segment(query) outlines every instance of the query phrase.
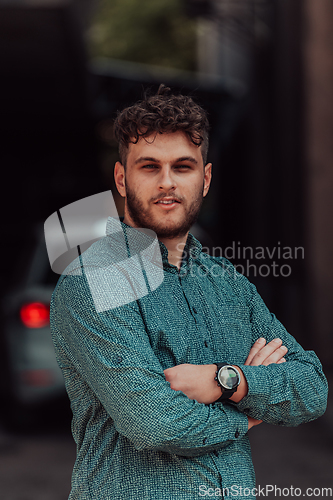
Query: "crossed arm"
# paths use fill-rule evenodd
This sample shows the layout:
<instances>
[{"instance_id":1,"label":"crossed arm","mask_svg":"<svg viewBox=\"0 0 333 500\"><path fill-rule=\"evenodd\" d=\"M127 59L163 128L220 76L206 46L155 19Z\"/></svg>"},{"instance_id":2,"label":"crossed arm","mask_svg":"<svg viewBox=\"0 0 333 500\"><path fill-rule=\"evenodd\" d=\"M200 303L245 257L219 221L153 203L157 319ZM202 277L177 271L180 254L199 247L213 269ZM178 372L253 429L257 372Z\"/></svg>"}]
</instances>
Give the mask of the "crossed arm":
<instances>
[{"instance_id":1,"label":"crossed arm","mask_svg":"<svg viewBox=\"0 0 333 500\"><path fill-rule=\"evenodd\" d=\"M103 407L112 418L113 424L118 433L127 438L137 450L158 450L185 456L197 456L225 446L229 442L241 439L252 426L264 421L269 424L292 426L318 418L325 411L327 399L327 384L319 360L312 351L304 351L268 310L255 292L249 298L252 331L255 338L263 337L263 344L257 341L252 347L245 362L239 366L243 376L241 386L233 397L233 404L210 404L217 400L221 393L214 378L217 365L200 365L183 364L163 371L163 367L154 351L138 304L134 302L121 307L97 314L86 281L80 276L65 276L53 294L51 305L53 338L56 345L59 364L64 370L73 408L82 407L82 394L87 394L89 416L93 408ZM284 354L282 344L288 346L287 363L283 362ZM283 339L277 343L269 342L274 336ZM76 414L77 422L82 421L81 409ZM240 359L245 358L244 351Z\"/></svg>"},{"instance_id":2,"label":"crossed arm","mask_svg":"<svg viewBox=\"0 0 333 500\"><path fill-rule=\"evenodd\" d=\"M215 402L221 395L221 390L214 379L216 370L216 364L202 365L182 364L164 370L165 377L170 384L171 389L181 391L190 399L195 400L201 403L208 404ZM275 339L267 344L265 338L259 338L252 347L246 360L245 365L250 366L268 365L274 363L278 364L286 361L284 357L288 350L282 343L282 339ZM236 403L240 401L247 395L248 389L246 378L241 369L237 367L241 376L241 380L237 390L232 396L230 400ZM248 429L263 422L248 416Z\"/></svg>"}]
</instances>

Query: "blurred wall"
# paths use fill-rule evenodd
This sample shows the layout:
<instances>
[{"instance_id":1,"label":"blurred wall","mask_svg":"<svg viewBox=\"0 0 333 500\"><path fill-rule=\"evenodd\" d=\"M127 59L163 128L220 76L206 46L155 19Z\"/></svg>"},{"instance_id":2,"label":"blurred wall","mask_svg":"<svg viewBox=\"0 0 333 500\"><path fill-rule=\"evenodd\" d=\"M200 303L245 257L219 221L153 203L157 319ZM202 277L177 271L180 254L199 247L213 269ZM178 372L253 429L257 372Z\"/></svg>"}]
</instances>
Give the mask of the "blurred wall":
<instances>
[{"instance_id":1,"label":"blurred wall","mask_svg":"<svg viewBox=\"0 0 333 500\"><path fill-rule=\"evenodd\" d=\"M229 112L213 128L214 182L201 219L205 227L223 249L235 242L244 246L276 248L284 245L305 248L305 259L293 259L291 277L262 277L256 283L267 304L305 347L314 348L326 364L333 363L333 266L332 261L333 239L331 218L333 214L332 142L333 114L330 97L333 90L332 36L333 0L267 0L261 2L254 24L246 8L240 24L240 11L207 13L204 23L217 23L216 29L221 33L222 49L217 54L221 76L246 83L247 92L240 105L228 108L222 103L221 94L207 93L205 102L217 109L216 100ZM109 120L119 103L120 95L114 79L88 74L84 30L93 0L80 4L79 0L8 2L0 0L1 15L0 74L2 84L0 130L2 141L0 156L2 170L6 172L6 196L2 196L3 228L6 237L0 269L0 289L5 293L13 271L8 265L24 248L34 223L45 218L61 206L105 189L105 180L101 172L94 106L98 105ZM247 60L246 71L239 71L239 66L231 65L230 46L235 37L243 43L232 44L233 55L238 50L237 62ZM141 84L132 80L128 78L131 97L142 90ZM79 20L79 5L86 14Z\"/></svg>"},{"instance_id":2,"label":"blurred wall","mask_svg":"<svg viewBox=\"0 0 333 500\"><path fill-rule=\"evenodd\" d=\"M88 18L88 7L92 0L82 2L79 10L78 0L20 1L7 2L0 0L0 79L1 83L0 104L0 136L1 140L0 157L1 168L4 173L3 193L0 198L3 233L0 268L0 295L7 292L19 267L18 262L28 250L34 226L37 222L43 222L54 211L65 205L90 194L103 190L104 186L97 177L91 175L97 160L90 108L90 91L86 68L86 54L83 36L83 18Z\"/></svg>"},{"instance_id":3,"label":"blurred wall","mask_svg":"<svg viewBox=\"0 0 333 500\"><path fill-rule=\"evenodd\" d=\"M213 234L223 248L237 242L243 247L260 245L271 249L285 245L293 249L304 248L304 257L279 262L292 265L292 272L289 277L251 276L269 307L306 348L315 350L325 365L333 365L333 106L333 36L332 32L333 12L333 0L294 0L233 2L210 0L210 7L201 23L199 61L202 70L242 80L248 88L249 99L237 132L214 166L214 182L210 204L215 215L207 224L214 222ZM254 263L259 267L263 260ZM272 259L264 263L271 265Z\"/></svg>"},{"instance_id":4,"label":"blurred wall","mask_svg":"<svg viewBox=\"0 0 333 500\"><path fill-rule=\"evenodd\" d=\"M304 66L306 119L305 126L305 148L307 164L307 221L308 225L307 244L310 254L309 267L308 272L310 276L309 291L312 310L312 334L315 339L322 361L333 366L333 29L333 2L329 0L305 0L304 5L305 22L304 27Z\"/></svg>"}]
</instances>

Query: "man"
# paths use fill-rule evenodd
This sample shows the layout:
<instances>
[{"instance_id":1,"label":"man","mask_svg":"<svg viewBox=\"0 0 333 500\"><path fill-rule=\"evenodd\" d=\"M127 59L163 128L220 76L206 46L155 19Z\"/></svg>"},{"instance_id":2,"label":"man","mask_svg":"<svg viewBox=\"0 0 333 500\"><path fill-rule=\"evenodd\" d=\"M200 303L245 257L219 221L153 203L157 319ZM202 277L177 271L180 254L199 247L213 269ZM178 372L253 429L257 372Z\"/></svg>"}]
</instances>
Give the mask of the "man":
<instances>
[{"instance_id":1,"label":"man","mask_svg":"<svg viewBox=\"0 0 333 500\"><path fill-rule=\"evenodd\" d=\"M210 186L212 165L207 163L208 123L205 112L188 97L171 95L162 85L158 93L124 110L116 117L115 132L119 143L120 161L115 164L115 181L118 191L125 199L124 218L118 233L113 219L108 220L107 236L90 247L61 277L53 295L51 306L52 332L58 360L63 372L73 412L72 432L77 445L77 456L72 479L71 500L151 499L190 500L205 496L255 498L255 480L248 437L248 430L264 421L270 424L292 426L315 419L325 412L327 397L327 383L316 355L302 348L267 309L255 288L245 277L238 274L226 259L211 257L202 252L200 243L189 233ZM125 238L129 262L144 261L142 241L148 236L138 228L148 228L156 233L162 258L163 279L153 286L159 265L144 265L133 272L119 258L119 234ZM110 269L126 277L133 294L126 295L122 279L112 280Z\"/></svg>"}]
</instances>

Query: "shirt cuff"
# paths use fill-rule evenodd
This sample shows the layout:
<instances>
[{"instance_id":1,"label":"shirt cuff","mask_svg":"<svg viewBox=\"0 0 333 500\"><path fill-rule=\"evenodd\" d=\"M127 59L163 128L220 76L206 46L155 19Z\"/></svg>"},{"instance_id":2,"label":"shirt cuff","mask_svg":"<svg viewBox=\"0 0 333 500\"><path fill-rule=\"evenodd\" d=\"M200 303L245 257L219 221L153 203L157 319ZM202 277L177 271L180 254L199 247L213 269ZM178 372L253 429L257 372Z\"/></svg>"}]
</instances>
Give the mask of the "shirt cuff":
<instances>
[{"instance_id":1,"label":"shirt cuff","mask_svg":"<svg viewBox=\"0 0 333 500\"><path fill-rule=\"evenodd\" d=\"M219 406L220 410L226 413L228 419L229 435L229 440L238 440L244 437L248 430L248 420L247 416L242 413L231 404L228 402L216 402L215 405ZM218 429L218 435L220 435L220 431Z\"/></svg>"},{"instance_id":2,"label":"shirt cuff","mask_svg":"<svg viewBox=\"0 0 333 500\"><path fill-rule=\"evenodd\" d=\"M272 387L269 373L266 366L261 365L259 366L253 366L243 365L238 367L242 370L248 385L248 393L240 402L235 405L240 412L243 412L252 417L257 419L261 419L270 401Z\"/></svg>"}]
</instances>

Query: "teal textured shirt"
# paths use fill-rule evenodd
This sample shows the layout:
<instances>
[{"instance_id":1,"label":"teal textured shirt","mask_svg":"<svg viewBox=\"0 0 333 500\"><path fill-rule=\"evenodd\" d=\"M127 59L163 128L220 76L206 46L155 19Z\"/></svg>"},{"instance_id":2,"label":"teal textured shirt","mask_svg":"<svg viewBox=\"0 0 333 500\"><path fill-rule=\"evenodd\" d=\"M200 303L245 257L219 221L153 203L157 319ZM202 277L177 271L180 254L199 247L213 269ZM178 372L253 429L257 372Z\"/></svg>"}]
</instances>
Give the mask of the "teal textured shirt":
<instances>
[{"instance_id":1,"label":"teal textured shirt","mask_svg":"<svg viewBox=\"0 0 333 500\"><path fill-rule=\"evenodd\" d=\"M319 417L327 408L327 384L320 363L314 352L304 350L269 311L253 285L224 258L214 258L202 252L200 243L190 234L188 238L180 271L168 263L166 247L160 242L163 264L161 281L154 287L145 267L141 269L147 291L111 307L104 299L109 292L121 296L121 281L109 281L107 272L120 241L109 218L106 237L95 243L73 263L60 278L51 300L51 329L58 362L62 370L73 413L72 431L77 447L77 456L73 472L70 500L193 500L214 494L215 498L229 497L253 499L249 491L256 487L248 434L248 415L275 425L295 426ZM206 405L190 399L181 392L172 390L162 370L182 363L209 364L223 361L240 366L248 382L248 394L238 405L229 402ZM251 347L260 336L270 341L278 336L288 348L287 363L265 366L243 366ZM103 274L103 286L92 291L92 282L95 270L99 279ZM97 307L96 294L100 293L104 307ZM130 228L121 224L125 235Z\"/></svg>"}]
</instances>

